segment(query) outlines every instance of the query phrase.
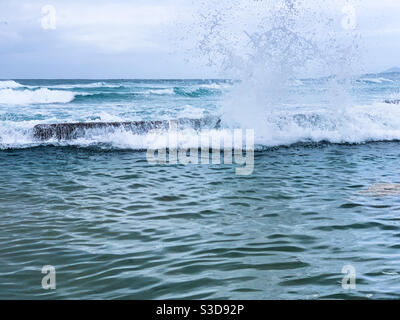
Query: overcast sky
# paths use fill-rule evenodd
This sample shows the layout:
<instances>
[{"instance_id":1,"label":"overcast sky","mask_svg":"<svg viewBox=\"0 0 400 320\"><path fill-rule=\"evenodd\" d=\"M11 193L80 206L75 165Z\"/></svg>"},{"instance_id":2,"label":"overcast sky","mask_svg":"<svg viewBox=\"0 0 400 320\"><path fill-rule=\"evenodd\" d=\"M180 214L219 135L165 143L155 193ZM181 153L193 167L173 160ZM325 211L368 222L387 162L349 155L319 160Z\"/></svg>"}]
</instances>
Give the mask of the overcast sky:
<instances>
[{"instance_id":1,"label":"overcast sky","mask_svg":"<svg viewBox=\"0 0 400 320\"><path fill-rule=\"evenodd\" d=\"M14 79L23 78L202 78L219 76L217 71L203 66L201 62L193 58L186 61L188 57L183 47L179 46L180 28L181 24L190 24L192 18L196 13L191 4L191 0L116 0L112 1L94 0L71 0L67 1L55 0L36 1L26 0L0 0L0 78ZM358 0L356 7L357 17L357 29L363 37L362 55L366 71L371 72L381 71L394 66L400 66L400 0ZM44 17L49 17L49 11L41 11L46 4L55 7L55 25L48 19L43 22Z\"/></svg>"}]
</instances>

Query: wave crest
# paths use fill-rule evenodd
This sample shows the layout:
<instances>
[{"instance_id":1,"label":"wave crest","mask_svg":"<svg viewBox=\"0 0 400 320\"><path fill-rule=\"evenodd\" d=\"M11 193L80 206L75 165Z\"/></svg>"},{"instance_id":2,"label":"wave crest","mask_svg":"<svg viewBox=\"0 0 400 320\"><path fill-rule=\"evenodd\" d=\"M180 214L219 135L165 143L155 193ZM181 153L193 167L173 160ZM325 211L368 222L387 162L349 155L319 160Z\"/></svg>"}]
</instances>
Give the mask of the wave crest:
<instances>
[{"instance_id":1,"label":"wave crest","mask_svg":"<svg viewBox=\"0 0 400 320\"><path fill-rule=\"evenodd\" d=\"M8 89L24 87L22 85L12 80L8 80L4 81L0 81L0 89Z\"/></svg>"},{"instance_id":2,"label":"wave crest","mask_svg":"<svg viewBox=\"0 0 400 320\"><path fill-rule=\"evenodd\" d=\"M37 104L60 103L67 103L72 101L75 97L75 93L67 91L55 90L50 90L46 88L42 88L35 90L15 90L7 88L7 89L0 90L0 104L15 105Z\"/></svg>"}]
</instances>

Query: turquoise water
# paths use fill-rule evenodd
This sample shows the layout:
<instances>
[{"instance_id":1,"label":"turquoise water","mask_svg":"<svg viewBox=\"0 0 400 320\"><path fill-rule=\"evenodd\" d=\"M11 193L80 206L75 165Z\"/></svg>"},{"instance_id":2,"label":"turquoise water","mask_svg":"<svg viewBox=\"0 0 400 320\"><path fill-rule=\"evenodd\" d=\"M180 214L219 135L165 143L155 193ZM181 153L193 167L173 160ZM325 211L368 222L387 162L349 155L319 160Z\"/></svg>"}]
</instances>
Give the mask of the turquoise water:
<instances>
[{"instance_id":1,"label":"turquoise water","mask_svg":"<svg viewBox=\"0 0 400 320\"><path fill-rule=\"evenodd\" d=\"M394 186L400 182L398 171L400 163L400 113L398 105L383 103L389 97L396 97L399 83L399 74L361 76L355 83L352 105L339 113L338 109L325 102L328 85L322 79L296 81L291 88L291 95L265 120L270 131L256 133L255 171L249 176L236 176L233 165L152 165L147 162L142 143L146 136L133 136L129 132L88 134L85 138L75 141L36 141L32 135L33 125L40 123L87 121L122 121L189 117L222 116L221 105L230 90L234 90L235 82L219 80L112 80L84 81L62 80L20 80L0 82L0 210L0 294L0 298L178 299L201 298L258 299L396 298L400 296L399 248L400 244L400 194ZM57 290L44 290L41 286L43 265L53 265L56 270ZM350 264L356 269L356 290L342 289L342 267ZM371 187L381 183L392 184L392 189L384 193ZM231 126L225 120L221 131Z\"/></svg>"}]
</instances>

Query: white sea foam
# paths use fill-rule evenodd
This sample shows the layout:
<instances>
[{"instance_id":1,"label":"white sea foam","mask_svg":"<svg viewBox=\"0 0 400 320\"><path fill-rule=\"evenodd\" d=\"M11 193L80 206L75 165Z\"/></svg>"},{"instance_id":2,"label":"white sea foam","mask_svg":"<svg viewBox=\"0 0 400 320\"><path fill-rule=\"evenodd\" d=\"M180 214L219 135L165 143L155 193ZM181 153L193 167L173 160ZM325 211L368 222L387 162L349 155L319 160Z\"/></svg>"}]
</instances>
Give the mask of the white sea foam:
<instances>
[{"instance_id":1,"label":"white sea foam","mask_svg":"<svg viewBox=\"0 0 400 320\"><path fill-rule=\"evenodd\" d=\"M380 77L378 78L362 78L361 81L368 83L374 83L378 84L387 83L392 83L393 81L393 80Z\"/></svg>"},{"instance_id":2,"label":"white sea foam","mask_svg":"<svg viewBox=\"0 0 400 320\"><path fill-rule=\"evenodd\" d=\"M184 118L199 119L203 117L204 113L204 109L195 107L190 105L185 105L183 108L183 110L179 112L178 117L180 118Z\"/></svg>"},{"instance_id":3,"label":"white sea foam","mask_svg":"<svg viewBox=\"0 0 400 320\"><path fill-rule=\"evenodd\" d=\"M265 128L261 132L256 130L256 144L264 146L271 146L288 145L300 142L316 142L326 141L332 143L362 143L374 141L391 141L400 139L400 109L398 106L381 103L377 103L367 106L363 105L350 107L340 112L329 109L323 109L312 112L302 113L293 112L287 113L277 113L267 121Z\"/></svg>"},{"instance_id":4,"label":"white sea foam","mask_svg":"<svg viewBox=\"0 0 400 320\"><path fill-rule=\"evenodd\" d=\"M17 148L25 148L35 144L33 137L32 129L34 125L38 124L38 121L23 121L19 122L9 121L2 121L0 127L0 149Z\"/></svg>"},{"instance_id":5,"label":"white sea foam","mask_svg":"<svg viewBox=\"0 0 400 320\"><path fill-rule=\"evenodd\" d=\"M316 143L324 141L332 143L362 143L376 141L387 141L400 140L400 108L396 105L381 103L376 103L371 105L357 105L340 112L327 108L310 111L277 111L265 119L265 127L261 130L255 129L255 141L257 148L278 146L304 142L311 142ZM33 138L32 127L40 121L11 122L5 120L0 128L0 148L22 148L40 144L72 145L81 146L91 146L95 145L107 148L115 148L141 150L154 145L154 135L146 134L138 134L122 129L105 129L87 130L84 136L76 140L39 142ZM178 133L178 145L188 147L200 147L199 132L189 128ZM226 135L232 132L231 127L219 130L209 129L216 139L221 139ZM159 147L166 143L164 136L159 136ZM252 129L250 126L242 129Z\"/></svg>"},{"instance_id":6,"label":"white sea foam","mask_svg":"<svg viewBox=\"0 0 400 320\"><path fill-rule=\"evenodd\" d=\"M174 93L174 89L172 88L161 88L159 89L152 89L144 91L143 94L150 95L173 95Z\"/></svg>"},{"instance_id":7,"label":"white sea foam","mask_svg":"<svg viewBox=\"0 0 400 320\"><path fill-rule=\"evenodd\" d=\"M75 97L75 93L67 91L55 90L50 90L46 88L40 88L42 89L32 90L27 89L23 90L4 89L0 90L0 104L15 105L37 104L46 103L67 103L72 101Z\"/></svg>"},{"instance_id":8,"label":"white sea foam","mask_svg":"<svg viewBox=\"0 0 400 320\"><path fill-rule=\"evenodd\" d=\"M78 84L80 83L74 84L66 84L50 85L44 87L51 88L61 88L65 89L84 88L117 88L121 86L120 84L112 84L104 82L96 82L92 83L84 83Z\"/></svg>"},{"instance_id":9,"label":"white sea foam","mask_svg":"<svg viewBox=\"0 0 400 320\"><path fill-rule=\"evenodd\" d=\"M4 81L0 81L0 89L8 89L24 87L22 85L12 80L8 80Z\"/></svg>"},{"instance_id":10,"label":"white sea foam","mask_svg":"<svg viewBox=\"0 0 400 320\"><path fill-rule=\"evenodd\" d=\"M102 122L123 122L128 120L118 115L112 114L104 111L100 111L100 112L98 115L99 119L95 121ZM132 121L132 119L129 120Z\"/></svg>"},{"instance_id":11,"label":"white sea foam","mask_svg":"<svg viewBox=\"0 0 400 320\"><path fill-rule=\"evenodd\" d=\"M198 86L201 88L217 90L222 90L230 88L233 85L226 83L212 83L208 84L202 84Z\"/></svg>"}]
</instances>

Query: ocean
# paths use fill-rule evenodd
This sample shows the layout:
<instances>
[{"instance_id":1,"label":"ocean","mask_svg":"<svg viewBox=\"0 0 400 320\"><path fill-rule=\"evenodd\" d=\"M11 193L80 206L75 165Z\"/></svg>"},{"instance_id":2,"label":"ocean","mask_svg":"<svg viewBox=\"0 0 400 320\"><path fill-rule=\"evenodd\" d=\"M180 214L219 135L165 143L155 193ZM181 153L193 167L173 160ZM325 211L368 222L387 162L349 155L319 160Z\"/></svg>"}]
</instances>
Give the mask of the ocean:
<instances>
[{"instance_id":1,"label":"ocean","mask_svg":"<svg viewBox=\"0 0 400 320\"><path fill-rule=\"evenodd\" d=\"M400 73L355 76L350 85L344 81L334 86L332 78L292 79L276 105L269 106L262 115L249 104L230 112L229 103L242 87L240 81L226 80L0 80L0 97L0 299L247 299L400 298L400 219L398 215L400 208L400 105L396 103L400 96ZM35 124L172 120L181 118L222 120L220 128L210 124L202 129L217 133L239 128L254 129L255 138L254 171L249 176L238 176L231 164L152 164L147 161L148 133L118 129L88 130L77 138L40 140L33 135ZM56 269L56 290L44 290L42 268L49 265ZM354 270L356 287L349 289L342 285L346 265ZM181 142L200 133L198 129L186 128L180 132Z\"/></svg>"}]
</instances>

